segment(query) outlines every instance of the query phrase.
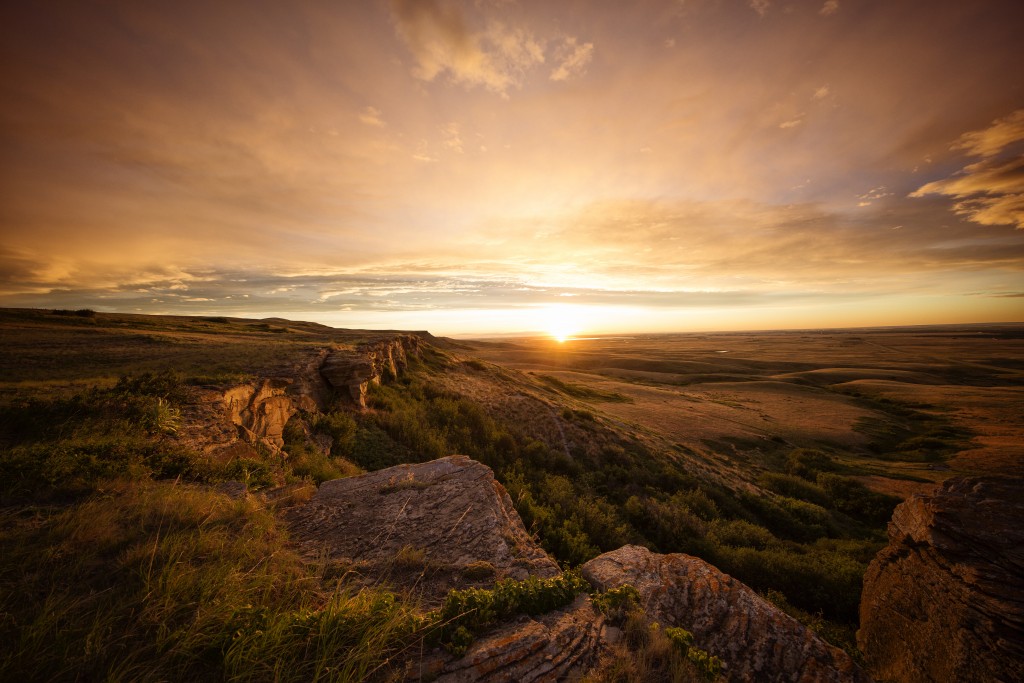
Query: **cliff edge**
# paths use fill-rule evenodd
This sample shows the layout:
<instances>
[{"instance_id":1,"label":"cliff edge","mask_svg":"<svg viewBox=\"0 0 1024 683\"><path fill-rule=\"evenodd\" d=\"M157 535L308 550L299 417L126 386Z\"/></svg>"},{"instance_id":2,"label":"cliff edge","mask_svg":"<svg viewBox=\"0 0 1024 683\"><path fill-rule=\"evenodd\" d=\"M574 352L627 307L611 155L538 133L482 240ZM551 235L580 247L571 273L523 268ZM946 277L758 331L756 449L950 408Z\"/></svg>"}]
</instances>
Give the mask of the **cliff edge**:
<instances>
[{"instance_id":1,"label":"cliff edge","mask_svg":"<svg viewBox=\"0 0 1024 683\"><path fill-rule=\"evenodd\" d=\"M888 528L889 544L871 563L865 575L858 646L864 652L873 673L882 681L1024 681L1024 478L983 477L950 479L935 494L914 496L897 507Z\"/></svg>"}]
</instances>

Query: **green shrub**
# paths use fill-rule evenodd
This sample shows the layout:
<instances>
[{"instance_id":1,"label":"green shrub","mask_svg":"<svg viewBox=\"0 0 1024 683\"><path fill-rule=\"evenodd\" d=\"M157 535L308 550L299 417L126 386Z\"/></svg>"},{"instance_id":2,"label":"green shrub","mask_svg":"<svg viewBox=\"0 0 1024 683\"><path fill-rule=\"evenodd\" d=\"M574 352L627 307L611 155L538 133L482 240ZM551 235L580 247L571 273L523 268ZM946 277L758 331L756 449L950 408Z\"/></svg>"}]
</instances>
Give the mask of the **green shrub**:
<instances>
[{"instance_id":1,"label":"green shrub","mask_svg":"<svg viewBox=\"0 0 1024 683\"><path fill-rule=\"evenodd\" d=\"M447 649L457 656L461 656L472 642L472 634L491 624L518 614L538 615L563 607L573 602L578 594L589 589L589 585L577 572L566 572L561 575L550 579L541 579L533 575L522 581L506 579L497 582L492 590L473 588L449 591L443 604L434 617L440 625L441 640Z\"/></svg>"},{"instance_id":2,"label":"green shrub","mask_svg":"<svg viewBox=\"0 0 1024 683\"><path fill-rule=\"evenodd\" d=\"M763 527L743 520L727 520L721 519L713 521L709 526L708 540L715 545L737 547L748 547L762 550L778 542L775 536L769 531Z\"/></svg>"},{"instance_id":3,"label":"green shrub","mask_svg":"<svg viewBox=\"0 0 1024 683\"><path fill-rule=\"evenodd\" d=\"M612 623L621 624L627 615L640 609L640 597L638 591L629 583L624 585L593 594L592 599L594 606L603 614L607 616Z\"/></svg>"},{"instance_id":4,"label":"green shrub","mask_svg":"<svg viewBox=\"0 0 1024 683\"><path fill-rule=\"evenodd\" d=\"M798 476L768 472L763 474L758 478L758 482L762 487L788 497L800 499L822 507L829 506L830 498L822 488L813 484Z\"/></svg>"},{"instance_id":5,"label":"green shrub","mask_svg":"<svg viewBox=\"0 0 1024 683\"><path fill-rule=\"evenodd\" d=\"M236 458L227 464L223 472L224 478L242 481L251 491L269 487L274 484L273 470L269 464L263 461L250 458Z\"/></svg>"},{"instance_id":6,"label":"green shrub","mask_svg":"<svg viewBox=\"0 0 1024 683\"><path fill-rule=\"evenodd\" d=\"M787 456L786 465L786 472L812 482L816 480L817 475L822 472L835 471L835 465L831 457L821 451L810 449L799 448L794 450Z\"/></svg>"}]
</instances>

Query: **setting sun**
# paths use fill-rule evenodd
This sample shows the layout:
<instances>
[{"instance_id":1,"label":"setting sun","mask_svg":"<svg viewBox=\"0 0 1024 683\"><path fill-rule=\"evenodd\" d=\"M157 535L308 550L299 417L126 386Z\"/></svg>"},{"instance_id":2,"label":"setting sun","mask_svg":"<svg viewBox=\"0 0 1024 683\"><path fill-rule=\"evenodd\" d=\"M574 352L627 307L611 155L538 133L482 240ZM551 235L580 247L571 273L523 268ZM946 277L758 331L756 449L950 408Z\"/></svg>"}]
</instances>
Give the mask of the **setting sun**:
<instances>
[{"instance_id":1,"label":"setting sun","mask_svg":"<svg viewBox=\"0 0 1024 683\"><path fill-rule=\"evenodd\" d=\"M573 305L551 305L541 309L542 319L542 329L558 342L562 343L587 329L590 313L585 307Z\"/></svg>"}]
</instances>

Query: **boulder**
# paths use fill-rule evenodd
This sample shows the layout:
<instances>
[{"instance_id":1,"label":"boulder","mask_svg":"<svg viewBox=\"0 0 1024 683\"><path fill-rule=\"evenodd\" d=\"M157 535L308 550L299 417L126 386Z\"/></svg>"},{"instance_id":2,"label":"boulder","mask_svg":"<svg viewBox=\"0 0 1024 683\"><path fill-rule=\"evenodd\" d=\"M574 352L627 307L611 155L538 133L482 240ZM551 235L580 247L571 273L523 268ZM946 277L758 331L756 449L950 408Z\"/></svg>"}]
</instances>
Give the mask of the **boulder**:
<instances>
[{"instance_id":1,"label":"boulder","mask_svg":"<svg viewBox=\"0 0 1024 683\"><path fill-rule=\"evenodd\" d=\"M288 519L294 537L299 539L311 557L326 552L328 559L373 581L385 579L392 584L412 586L427 604L439 602L450 588L491 584L499 578L524 579L528 576L553 577L561 573L557 565L529 536L509 497L488 467L467 457L456 455L425 463L398 466L350 478L324 482L309 503L289 512Z\"/></svg>"},{"instance_id":2,"label":"boulder","mask_svg":"<svg viewBox=\"0 0 1024 683\"><path fill-rule=\"evenodd\" d=\"M845 652L828 644L798 622L759 596L750 588L698 558L683 554L658 554L638 546L626 546L591 560L582 567L583 576L598 589L605 590L630 583L639 592L642 605L649 618L665 626L681 627L693 633L695 645L723 660L723 675L728 681L865 682L869 680Z\"/></svg>"},{"instance_id":3,"label":"boulder","mask_svg":"<svg viewBox=\"0 0 1024 683\"><path fill-rule=\"evenodd\" d=\"M914 496L897 507L888 528L889 545L874 558L866 573L861 605L858 643L875 675L885 681L1024 681L1024 478L979 477L950 479L932 494Z\"/></svg>"}]
</instances>

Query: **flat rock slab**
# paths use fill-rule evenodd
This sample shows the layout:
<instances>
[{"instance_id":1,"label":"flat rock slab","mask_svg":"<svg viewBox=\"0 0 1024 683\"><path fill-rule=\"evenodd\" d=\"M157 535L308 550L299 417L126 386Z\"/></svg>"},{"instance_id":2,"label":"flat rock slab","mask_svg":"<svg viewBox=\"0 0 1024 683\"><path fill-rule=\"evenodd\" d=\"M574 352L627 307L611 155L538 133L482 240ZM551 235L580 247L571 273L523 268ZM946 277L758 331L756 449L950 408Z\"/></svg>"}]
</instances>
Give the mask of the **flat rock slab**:
<instances>
[{"instance_id":1,"label":"flat rock slab","mask_svg":"<svg viewBox=\"0 0 1024 683\"><path fill-rule=\"evenodd\" d=\"M501 578L523 579L531 575L547 578L560 574L557 564L530 538L509 497L488 467L467 457L455 455L422 464L402 465L355 477L324 482L309 503L289 511L286 516L293 536L312 557L325 551L329 559L374 579L414 586L427 604L436 603L453 587L488 585Z\"/></svg>"},{"instance_id":2,"label":"flat rock slab","mask_svg":"<svg viewBox=\"0 0 1024 683\"><path fill-rule=\"evenodd\" d=\"M650 618L666 626L681 627L693 633L695 645L722 659L724 676L728 681L791 682L846 682L867 683L868 679L845 652L828 644L798 622L759 596L749 587L698 558L683 554L658 554L638 546L626 546L595 558L582 567L583 576L594 586L604 590L630 584L639 592L642 605Z\"/></svg>"}]
</instances>

